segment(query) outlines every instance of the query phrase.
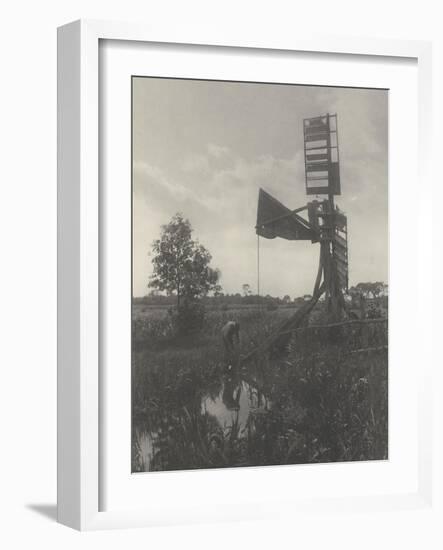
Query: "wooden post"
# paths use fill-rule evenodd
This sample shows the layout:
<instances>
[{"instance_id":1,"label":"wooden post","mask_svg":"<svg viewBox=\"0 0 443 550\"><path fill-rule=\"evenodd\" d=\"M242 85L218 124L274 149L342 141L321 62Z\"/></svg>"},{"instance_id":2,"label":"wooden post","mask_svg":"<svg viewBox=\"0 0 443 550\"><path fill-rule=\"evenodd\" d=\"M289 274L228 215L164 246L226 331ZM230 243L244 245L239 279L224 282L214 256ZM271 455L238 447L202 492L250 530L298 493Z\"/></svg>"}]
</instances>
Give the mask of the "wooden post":
<instances>
[{"instance_id":1,"label":"wooden post","mask_svg":"<svg viewBox=\"0 0 443 550\"><path fill-rule=\"evenodd\" d=\"M324 268L323 255L323 250L322 245L320 245L319 264L317 275L314 287L313 296L317 293L320 285L323 272Z\"/></svg>"},{"instance_id":2,"label":"wooden post","mask_svg":"<svg viewBox=\"0 0 443 550\"><path fill-rule=\"evenodd\" d=\"M260 296L260 249L259 243L260 245L259 238L260 240L260 235L257 234L257 295Z\"/></svg>"}]
</instances>

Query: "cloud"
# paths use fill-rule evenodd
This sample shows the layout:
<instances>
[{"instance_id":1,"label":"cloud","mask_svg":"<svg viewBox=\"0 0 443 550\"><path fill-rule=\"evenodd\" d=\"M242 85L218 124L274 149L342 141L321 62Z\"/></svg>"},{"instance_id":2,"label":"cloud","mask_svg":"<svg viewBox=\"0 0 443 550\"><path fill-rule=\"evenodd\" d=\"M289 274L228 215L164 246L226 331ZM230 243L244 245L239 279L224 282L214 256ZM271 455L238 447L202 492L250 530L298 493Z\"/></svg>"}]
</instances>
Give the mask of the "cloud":
<instances>
[{"instance_id":1,"label":"cloud","mask_svg":"<svg viewBox=\"0 0 443 550\"><path fill-rule=\"evenodd\" d=\"M163 190L170 199L181 201L191 200L201 205L206 206L205 197L195 191L192 187L185 185L178 179L171 180L162 169L143 161L138 161L133 164L134 178L134 192L135 196L141 196L148 200L152 198L156 190Z\"/></svg>"},{"instance_id":2,"label":"cloud","mask_svg":"<svg viewBox=\"0 0 443 550\"><path fill-rule=\"evenodd\" d=\"M216 158L220 158L224 156L225 155L229 154L229 148L224 146L217 145L212 143L211 143L207 145L208 154Z\"/></svg>"},{"instance_id":3,"label":"cloud","mask_svg":"<svg viewBox=\"0 0 443 550\"><path fill-rule=\"evenodd\" d=\"M259 187L264 187L272 193L278 194L283 201L286 197L292 202L294 201L294 191L300 187L300 200L303 195L303 185L295 185L296 181L303 183L303 163L302 152L289 159L275 157L271 155L261 155L251 159L245 159L233 153L226 147L216 147L221 150L226 161L223 165L211 164L205 150L198 154L193 154L186 158L182 164L182 170L170 175L163 169L144 161L134 162L134 193L151 201L156 191L161 191L165 199L175 202L195 201L195 207L201 206L213 213L225 208L228 214L245 208L241 201L248 201L252 192L256 196ZM219 152L215 158L220 158Z\"/></svg>"},{"instance_id":4,"label":"cloud","mask_svg":"<svg viewBox=\"0 0 443 550\"><path fill-rule=\"evenodd\" d=\"M179 211L189 218L198 238L212 253L214 266L220 268L223 274L222 283L226 292L237 292L246 281L253 286L256 276L256 256L257 238L254 230L259 187L263 187L290 208L300 207L312 198L305 195L302 123L304 117L323 112L338 112L342 194L336 202L348 216L350 232L351 277L354 283L366 278L387 279L387 92L366 90L177 81L143 79L139 81L134 113L134 252L138 267L134 271L134 292L144 293L151 267L145 256L151 242L159 236L161 226ZM311 293L318 260L318 248L310 243L261 239L262 291L275 295Z\"/></svg>"},{"instance_id":5,"label":"cloud","mask_svg":"<svg viewBox=\"0 0 443 550\"><path fill-rule=\"evenodd\" d=\"M256 241L255 228L258 189L263 186L278 199L292 207L299 206L305 202L302 153L295 154L293 158L279 158L273 155L260 155L247 159L230 151L227 147L223 148L224 164L219 166L205 162L208 156L208 147L204 146L200 152L192 155L182 163L181 169L169 174L165 170L145 162L134 163L134 187L136 204L141 201L146 207L134 207L134 226L137 231L137 249L143 256L134 270L134 289L142 293L151 268L144 257L153 239L158 236L160 224L167 223L176 211L181 211L191 222L197 238L209 249L213 256L213 265L222 271L222 284L227 292L239 291L239 281L248 282L254 286L256 275ZM264 265L262 287L268 293L287 294L293 257L287 251L295 248L292 243L272 241L272 246L268 243L262 243L264 257L269 259ZM299 257L298 275L309 280L312 275L311 256L316 252L302 245L298 247L304 250ZM276 283L272 269L279 262L283 270L280 283Z\"/></svg>"}]
</instances>

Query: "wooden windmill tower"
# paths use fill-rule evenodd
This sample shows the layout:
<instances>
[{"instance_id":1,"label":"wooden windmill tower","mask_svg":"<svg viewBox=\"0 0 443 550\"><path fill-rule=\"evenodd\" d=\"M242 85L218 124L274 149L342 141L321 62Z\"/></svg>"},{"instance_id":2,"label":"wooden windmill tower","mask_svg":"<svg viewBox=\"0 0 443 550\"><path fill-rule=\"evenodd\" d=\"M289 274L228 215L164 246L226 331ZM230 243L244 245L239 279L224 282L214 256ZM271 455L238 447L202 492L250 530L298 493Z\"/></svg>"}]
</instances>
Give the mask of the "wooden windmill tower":
<instances>
[{"instance_id":1,"label":"wooden windmill tower","mask_svg":"<svg viewBox=\"0 0 443 550\"><path fill-rule=\"evenodd\" d=\"M319 265L311 300L301 308L279 328L278 334L298 326L315 305L324 292L329 322L337 322L343 319L346 314L345 303L343 294L348 288L348 267L347 218L334 203L334 197L341 194L337 120L337 114L327 114L303 120L305 176L306 195L317 195L316 199L299 208L292 210L288 208L261 188L259 192L256 231L258 236L270 239L278 237L290 240L307 240L320 244ZM303 211L307 212L307 219L299 215Z\"/></svg>"}]
</instances>

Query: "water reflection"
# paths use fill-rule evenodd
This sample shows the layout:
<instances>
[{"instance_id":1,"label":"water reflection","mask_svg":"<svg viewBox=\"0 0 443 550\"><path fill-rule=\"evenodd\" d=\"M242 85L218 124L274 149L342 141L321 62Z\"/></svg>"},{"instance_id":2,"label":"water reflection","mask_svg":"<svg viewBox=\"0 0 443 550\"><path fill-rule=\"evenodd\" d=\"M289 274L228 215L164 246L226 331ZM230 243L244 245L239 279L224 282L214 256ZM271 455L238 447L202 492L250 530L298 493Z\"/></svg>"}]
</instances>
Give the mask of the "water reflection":
<instances>
[{"instance_id":1,"label":"water reflection","mask_svg":"<svg viewBox=\"0 0 443 550\"><path fill-rule=\"evenodd\" d=\"M240 373L231 372L221 377L214 386L214 380L209 387L203 390L196 405L189 403L176 410L161 410L158 418L149 417L149 421L139 422L135 425L133 433L137 466L136 471L174 469L174 455L180 455L180 461L186 461L187 451L192 450L188 467L205 467L230 466L230 460L226 455L235 451L235 442L247 436L247 431L255 424L251 421L253 416L264 414L271 409L271 402L252 379L245 380ZM186 467L183 463L180 468Z\"/></svg>"},{"instance_id":2,"label":"water reflection","mask_svg":"<svg viewBox=\"0 0 443 550\"><path fill-rule=\"evenodd\" d=\"M254 412L259 409L268 410L270 405L269 402L260 391L241 379L239 380L230 377L225 380L222 388L219 394L214 398L207 396L202 401L202 413L206 412L214 416L223 428L237 424L241 434L244 430L251 412Z\"/></svg>"},{"instance_id":3,"label":"water reflection","mask_svg":"<svg viewBox=\"0 0 443 550\"><path fill-rule=\"evenodd\" d=\"M147 431L136 427L135 430L135 439L139 454L139 461L142 471L149 471L150 467L154 454L154 442L158 435L157 433Z\"/></svg>"},{"instance_id":4,"label":"water reflection","mask_svg":"<svg viewBox=\"0 0 443 550\"><path fill-rule=\"evenodd\" d=\"M289 358L259 359L237 368L228 367L220 361L203 363L196 361L163 367L150 364L150 369L138 374L140 382L133 386L132 472L186 470L193 469L360 460L383 459L387 458L387 353L383 351L359 355L357 361L354 353L345 354L330 345L322 355L293 355Z\"/></svg>"}]
</instances>

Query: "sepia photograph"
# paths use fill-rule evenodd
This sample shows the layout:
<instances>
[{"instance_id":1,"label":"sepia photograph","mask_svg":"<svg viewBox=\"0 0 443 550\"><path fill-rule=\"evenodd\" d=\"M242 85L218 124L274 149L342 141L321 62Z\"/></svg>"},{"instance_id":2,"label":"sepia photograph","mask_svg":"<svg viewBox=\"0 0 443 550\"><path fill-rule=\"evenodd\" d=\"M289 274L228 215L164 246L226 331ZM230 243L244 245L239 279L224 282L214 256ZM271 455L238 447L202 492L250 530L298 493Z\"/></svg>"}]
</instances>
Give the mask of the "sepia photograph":
<instances>
[{"instance_id":1,"label":"sepia photograph","mask_svg":"<svg viewBox=\"0 0 443 550\"><path fill-rule=\"evenodd\" d=\"M132 252L131 327L131 461L132 473L200 469L384 460L388 458L388 329L389 269L388 170L388 89L376 89L132 76Z\"/></svg>"}]
</instances>

